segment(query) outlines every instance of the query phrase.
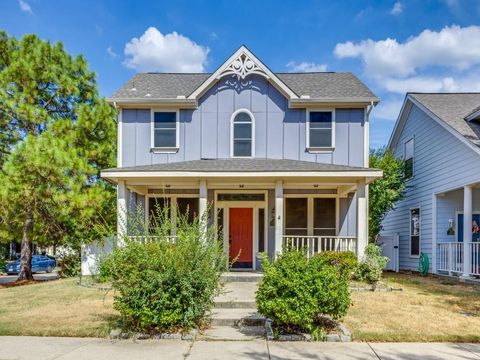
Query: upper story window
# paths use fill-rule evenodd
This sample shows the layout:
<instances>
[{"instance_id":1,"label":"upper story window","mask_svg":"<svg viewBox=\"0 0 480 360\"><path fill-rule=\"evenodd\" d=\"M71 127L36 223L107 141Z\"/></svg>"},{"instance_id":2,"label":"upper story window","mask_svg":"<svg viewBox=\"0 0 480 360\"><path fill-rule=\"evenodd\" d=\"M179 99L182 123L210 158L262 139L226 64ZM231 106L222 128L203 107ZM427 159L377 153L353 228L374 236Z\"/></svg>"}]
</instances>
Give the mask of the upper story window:
<instances>
[{"instance_id":1,"label":"upper story window","mask_svg":"<svg viewBox=\"0 0 480 360\"><path fill-rule=\"evenodd\" d=\"M414 175L414 138L409 139L406 143L405 141L404 154L404 166L405 178L408 179L412 178Z\"/></svg>"},{"instance_id":2,"label":"upper story window","mask_svg":"<svg viewBox=\"0 0 480 360\"><path fill-rule=\"evenodd\" d=\"M179 133L178 112L170 110L152 110L151 121L152 128L151 143L152 150L165 151L176 151L179 146Z\"/></svg>"},{"instance_id":3,"label":"upper story window","mask_svg":"<svg viewBox=\"0 0 480 360\"><path fill-rule=\"evenodd\" d=\"M334 142L335 136L335 114L334 110L311 110L307 112L307 148L312 151L332 150L335 146Z\"/></svg>"},{"instance_id":4,"label":"upper story window","mask_svg":"<svg viewBox=\"0 0 480 360\"><path fill-rule=\"evenodd\" d=\"M254 118L252 113L245 109L241 110L237 110L232 116L231 121L231 157L254 157Z\"/></svg>"}]
</instances>

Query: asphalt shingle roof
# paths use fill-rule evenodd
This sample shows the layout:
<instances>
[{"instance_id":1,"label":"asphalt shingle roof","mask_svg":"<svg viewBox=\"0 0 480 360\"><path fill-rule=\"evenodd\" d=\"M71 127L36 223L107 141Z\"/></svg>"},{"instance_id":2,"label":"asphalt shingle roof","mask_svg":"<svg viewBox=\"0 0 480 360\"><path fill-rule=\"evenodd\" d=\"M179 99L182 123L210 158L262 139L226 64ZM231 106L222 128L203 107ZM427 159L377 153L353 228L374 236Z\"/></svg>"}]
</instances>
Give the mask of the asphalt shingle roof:
<instances>
[{"instance_id":1,"label":"asphalt shingle roof","mask_svg":"<svg viewBox=\"0 0 480 360\"><path fill-rule=\"evenodd\" d=\"M278 78L286 84L297 96L308 95L313 99L357 99L378 101L378 99L356 76L348 72L317 72L313 73L277 73ZM114 93L110 99L113 101L121 99L174 99L178 96L183 96L187 97L203 83L212 74L204 73L138 73L131 78L128 82Z\"/></svg>"},{"instance_id":2,"label":"asphalt shingle roof","mask_svg":"<svg viewBox=\"0 0 480 360\"><path fill-rule=\"evenodd\" d=\"M309 172L316 171L320 172L339 171L368 171L373 169L367 168L328 164L296 160L280 159L256 159L232 158L230 159L206 159L160 164L107 169L102 171L107 172L144 171L165 171L188 172L213 172L217 171L226 172Z\"/></svg>"},{"instance_id":3,"label":"asphalt shingle roof","mask_svg":"<svg viewBox=\"0 0 480 360\"><path fill-rule=\"evenodd\" d=\"M480 106L480 93L435 93L431 94L425 93L410 93L409 95L413 97L436 115L442 120L463 136L474 144L480 147L480 123L476 121L466 121L465 118Z\"/></svg>"}]
</instances>

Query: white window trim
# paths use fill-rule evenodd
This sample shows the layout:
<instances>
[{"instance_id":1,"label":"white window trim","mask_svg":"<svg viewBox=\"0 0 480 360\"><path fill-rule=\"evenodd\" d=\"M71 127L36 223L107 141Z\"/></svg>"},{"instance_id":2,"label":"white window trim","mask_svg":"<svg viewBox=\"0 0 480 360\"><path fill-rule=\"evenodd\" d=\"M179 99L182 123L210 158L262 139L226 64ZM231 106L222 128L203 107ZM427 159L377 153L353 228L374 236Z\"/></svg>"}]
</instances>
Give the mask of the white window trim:
<instances>
[{"instance_id":1,"label":"white window trim","mask_svg":"<svg viewBox=\"0 0 480 360\"><path fill-rule=\"evenodd\" d=\"M335 117L335 108L307 108L306 113L306 147L308 152L313 153L328 153L332 152L335 148L335 131L336 125L335 127L336 122ZM331 145L333 146L327 147L310 147L310 112L332 112L332 138Z\"/></svg>"},{"instance_id":2,"label":"white window trim","mask_svg":"<svg viewBox=\"0 0 480 360\"><path fill-rule=\"evenodd\" d=\"M411 258L415 258L415 259L420 257L420 253L422 252L421 248L422 230L422 210L420 206L415 206L410 208L409 209L409 215L408 220L409 218L408 231L408 235L409 253L409 257ZM419 233L418 238L419 236L419 253L418 255L412 254L411 241L411 236L412 238L411 231L411 224L412 210L413 210L418 208L419 212L419 221L420 219Z\"/></svg>"},{"instance_id":3,"label":"white window trim","mask_svg":"<svg viewBox=\"0 0 480 360\"><path fill-rule=\"evenodd\" d=\"M230 158L255 158L255 118L253 114L250 110L243 108L237 110L231 115L230 124ZM251 144L251 156L234 156L234 120L236 116L241 112L245 112L250 116L252 125L251 129L252 133ZM239 122L242 123L247 123L245 122Z\"/></svg>"},{"instance_id":4,"label":"white window trim","mask_svg":"<svg viewBox=\"0 0 480 360\"><path fill-rule=\"evenodd\" d=\"M408 181L414 179L415 175L415 136L413 136L404 142L403 155L404 163L407 159L406 158L406 148L407 144L409 141L413 141L413 153L412 160L413 161L412 168L412 176L407 179L404 180Z\"/></svg>"},{"instance_id":5,"label":"white window trim","mask_svg":"<svg viewBox=\"0 0 480 360\"><path fill-rule=\"evenodd\" d=\"M180 136L179 131L180 133L179 118L179 109L168 109L162 108L160 109L151 109L150 119L151 131L151 152L156 153L174 153L178 152L180 144ZM160 112L174 112L176 115L176 143L175 147L154 147L154 131L155 127L154 122L154 114Z\"/></svg>"}]
</instances>

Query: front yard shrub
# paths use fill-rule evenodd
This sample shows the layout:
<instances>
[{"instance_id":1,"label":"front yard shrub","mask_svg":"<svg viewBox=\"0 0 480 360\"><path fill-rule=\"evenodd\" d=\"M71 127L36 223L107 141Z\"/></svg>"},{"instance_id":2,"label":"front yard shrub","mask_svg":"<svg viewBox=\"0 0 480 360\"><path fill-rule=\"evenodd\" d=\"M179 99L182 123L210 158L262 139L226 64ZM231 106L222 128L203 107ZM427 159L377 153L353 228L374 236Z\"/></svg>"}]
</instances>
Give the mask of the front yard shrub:
<instances>
[{"instance_id":1,"label":"front yard shrub","mask_svg":"<svg viewBox=\"0 0 480 360\"><path fill-rule=\"evenodd\" d=\"M378 245L370 243L365 249L365 256L358 266L355 276L358 280L366 282L372 284L376 284L380 279L382 275L384 269L386 265L389 260L387 257L381 255L381 249Z\"/></svg>"},{"instance_id":2,"label":"front yard shrub","mask_svg":"<svg viewBox=\"0 0 480 360\"><path fill-rule=\"evenodd\" d=\"M60 275L63 277L74 277L79 275L81 271L81 255L77 252L66 252L61 254L58 260L58 264L60 267Z\"/></svg>"},{"instance_id":3,"label":"front yard shrub","mask_svg":"<svg viewBox=\"0 0 480 360\"><path fill-rule=\"evenodd\" d=\"M100 268L102 279L110 281L114 290L114 306L120 313L126 330L151 333L166 332L180 330L184 331L202 324L208 311L212 308L214 299L220 289L220 276L226 265L226 260L221 243L217 239L217 231L213 228L207 228L205 219L196 218L190 223L186 215L182 215L176 210L176 239L172 240L169 233L173 225L169 219L168 211L160 211L156 219L151 221L152 227L145 233L134 238L125 238L123 245L118 247L102 261Z\"/></svg>"},{"instance_id":4,"label":"front yard shrub","mask_svg":"<svg viewBox=\"0 0 480 360\"><path fill-rule=\"evenodd\" d=\"M342 252L334 251L326 251L318 254L319 257L328 264L336 268L342 276L350 278L357 268L358 264L357 258L356 254L351 251L340 251Z\"/></svg>"},{"instance_id":5,"label":"front yard shrub","mask_svg":"<svg viewBox=\"0 0 480 360\"><path fill-rule=\"evenodd\" d=\"M293 249L288 249L273 262L264 258L263 267L264 276L257 291L256 300L258 311L268 318L274 321L275 326L285 327L291 329L301 329L313 334L318 332L318 321L320 316L328 316L337 319L345 315L350 305L350 296L348 288L348 279L344 276L340 276L339 269L331 265L321 257L317 256L307 259L304 252Z\"/></svg>"}]
</instances>

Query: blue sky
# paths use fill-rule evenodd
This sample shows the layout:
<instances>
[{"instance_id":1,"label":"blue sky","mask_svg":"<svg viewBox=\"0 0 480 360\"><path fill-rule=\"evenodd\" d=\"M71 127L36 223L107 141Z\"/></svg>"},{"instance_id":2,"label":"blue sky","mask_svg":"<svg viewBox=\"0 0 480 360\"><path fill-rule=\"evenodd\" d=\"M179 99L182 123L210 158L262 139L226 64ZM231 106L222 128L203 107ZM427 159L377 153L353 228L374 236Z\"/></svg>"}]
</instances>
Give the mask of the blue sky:
<instances>
[{"instance_id":1,"label":"blue sky","mask_svg":"<svg viewBox=\"0 0 480 360\"><path fill-rule=\"evenodd\" d=\"M371 147L377 147L386 144L406 91L480 91L480 0L321 1L280 1L276 0L260 1L120 1L0 0L0 28L17 37L31 32L53 42L61 41L71 54L84 54L92 69L97 72L101 94L108 96L137 71L213 71L241 44L245 44L273 70L281 72L318 70L355 72L381 99L381 103L371 114Z\"/></svg>"}]
</instances>

